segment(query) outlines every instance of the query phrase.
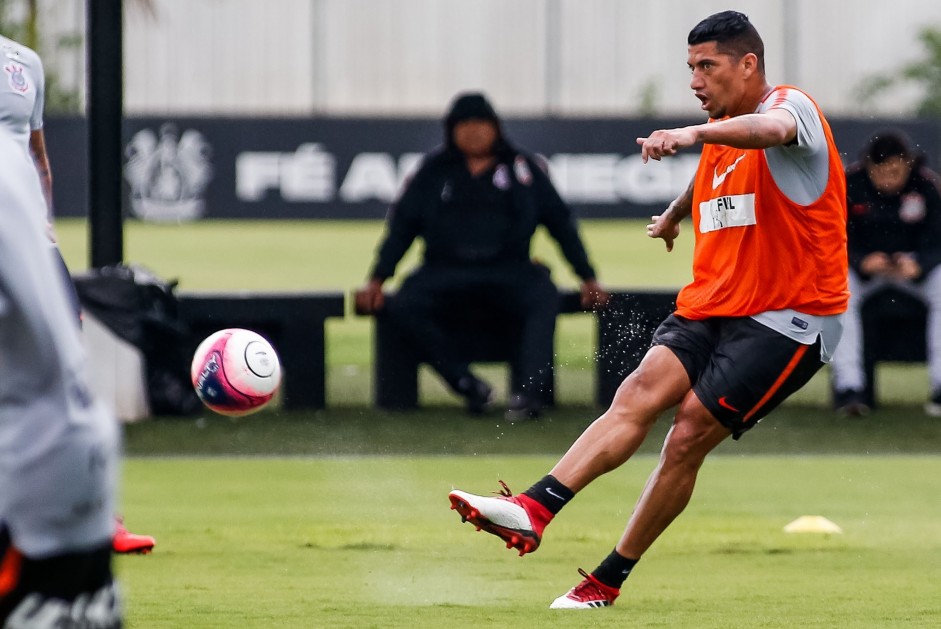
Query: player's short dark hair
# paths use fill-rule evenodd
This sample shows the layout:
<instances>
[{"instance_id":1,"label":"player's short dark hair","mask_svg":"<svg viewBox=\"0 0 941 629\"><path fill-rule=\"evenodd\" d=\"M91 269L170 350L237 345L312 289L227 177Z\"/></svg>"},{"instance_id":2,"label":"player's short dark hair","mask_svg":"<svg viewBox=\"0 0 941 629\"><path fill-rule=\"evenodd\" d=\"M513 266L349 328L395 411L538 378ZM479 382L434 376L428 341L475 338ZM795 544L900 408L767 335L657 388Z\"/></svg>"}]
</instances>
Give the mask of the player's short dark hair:
<instances>
[{"instance_id":1,"label":"player's short dark hair","mask_svg":"<svg viewBox=\"0 0 941 629\"><path fill-rule=\"evenodd\" d=\"M764 44L758 32L745 14L735 11L729 10L714 14L704 19L691 30L688 37L688 45L695 45L713 41L717 43L717 49L720 53L727 54L736 59L741 59L745 54L754 53L758 60L759 70L763 75L765 71L764 54Z\"/></svg>"}]
</instances>

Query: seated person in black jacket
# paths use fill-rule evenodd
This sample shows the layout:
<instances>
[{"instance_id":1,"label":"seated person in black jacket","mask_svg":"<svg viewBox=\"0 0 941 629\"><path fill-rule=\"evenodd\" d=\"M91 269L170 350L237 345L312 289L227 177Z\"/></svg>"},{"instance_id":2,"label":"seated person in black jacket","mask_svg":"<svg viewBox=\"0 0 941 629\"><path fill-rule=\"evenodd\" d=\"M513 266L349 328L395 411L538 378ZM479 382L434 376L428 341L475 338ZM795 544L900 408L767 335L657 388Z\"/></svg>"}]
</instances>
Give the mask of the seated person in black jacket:
<instances>
[{"instance_id":1,"label":"seated person in black jacket","mask_svg":"<svg viewBox=\"0 0 941 629\"><path fill-rule=\"evenodd\" d=\"M512 421L534 418L540 413L540 391L548 385L553 358L553 342L559 295L546 269L530 260L530 242L538 225L544 225L582 281L582 305L587 308L603 306L609 295L600 287L579 235L575 219L535 159L514 147L503 136L500 120L490 103L479 93L458 95L445 119L445 145L429 154L390 211L386 230L367 284L355 295L359 312L377 312L385 306L381 287L416 238L424 240L423 264L404 281L386 314L421 346L433 367L453 391L465 398L469 412L482 413L492 402L492 387L471 373L468 364L455 356L450 338L437 322L442 312L480 303L521 321L520 362L523 383L520 390L512 392L507 418Z\"/></svg>"},{"instance_id":2,"label":"seated person in black jacket","mask_svg":"<svg viewBox=\"0 0 941 629\"><path fill-rule=\"evenodd\" d=\"M835 407L844 415L862 415L869 411L863 392L867 384L864 370L861 307L867 299L880 291L891 288L913 295L928 306L928 343L927 352L932 396L924 408L928 414L941 417L941 266L941 197L937 175L924 166L922 157L914 152L907 137L899 131L885 130L871 136L860 162L847 169L849 275L850 299L844 322L844 333L832 360Z\"/></svg>"}]
</instances>

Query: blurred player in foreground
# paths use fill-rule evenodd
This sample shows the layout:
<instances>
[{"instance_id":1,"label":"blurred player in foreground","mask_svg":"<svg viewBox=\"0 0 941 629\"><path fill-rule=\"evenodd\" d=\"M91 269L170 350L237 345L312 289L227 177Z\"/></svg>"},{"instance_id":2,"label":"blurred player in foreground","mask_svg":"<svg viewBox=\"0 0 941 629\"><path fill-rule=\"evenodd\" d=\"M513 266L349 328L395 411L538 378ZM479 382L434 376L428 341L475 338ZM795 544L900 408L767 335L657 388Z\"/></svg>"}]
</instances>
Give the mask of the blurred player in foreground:
<instances>
[{"instance_id":1,"label":"blurred player in foreground","mask_svg":"<svg viewBox=\"0 0 941 629\"><path fill-rule=\"evenodd\" d=\"M71 307L77 316L81 317L81 307L68 270L57 246L53 222L52 175L44 138L43 123L45 84L42 62L37 53L31 49L0 35L0 61L6 81L0 81L0 128L6 129L31 157L38 175L45 203L36 209L44 216L48 238L43 247L51 247L59 273L64 278ZM117 518L113 543L114 551L120 553L148 553L154 548L155 540L150 536L130 533L125 527L121 518Z\"/></svg>"},{"instance_id":2,"label":"blurred player in foreground","mask_svg":"<svg viewBox=\"0 0 941 629\"><path fill-rule=\"evenodd\" d=\"M120 602L111 569L114 500L118 460L118 426L116 418L93 400L88 390L84 349L64 285L47 248L42 210L44 203L35 170L16 139L0 127L0 307L0 627L84 627L109 628L121 626Z\"/></svg>"},{"instance_id":3,"label":"blurred player in foreground","mask_svg":"<svg viewBox=\"0 0 941 629\"><path fill-rule=\"evenodd\" d=\"M728 10L705 19L688 34L688 64L692 74L690 86L711 120L705 124L656 131L638 141L644 161L672 156L684 148L703 144L698 170L690 187L647 227L648 236L663 239L669 252L685 217L691 216L696 242L693 265L694 280L679 293L676 311L661 324L640 367L624 380L608 410L592 423L550 472L522 494L486 497L455 490L448 497L463 519L499 537L522 554L538 549L546 525L575 495L597 477L620 466L634 454L660 415L675 407L674 422L663 446L660 461L644 488L624 532L612 552L574 588L551 603L552 608L584 609L611 606L638 560L688 504L700 467L708 453L732 435L736 440L807 381L829 360L841 334L841 319L847 305L846 192L842 165L827 122L813 100L795 87L770 85L765 78L762 39L744 14Z\"/></svg>"}]
</instances>

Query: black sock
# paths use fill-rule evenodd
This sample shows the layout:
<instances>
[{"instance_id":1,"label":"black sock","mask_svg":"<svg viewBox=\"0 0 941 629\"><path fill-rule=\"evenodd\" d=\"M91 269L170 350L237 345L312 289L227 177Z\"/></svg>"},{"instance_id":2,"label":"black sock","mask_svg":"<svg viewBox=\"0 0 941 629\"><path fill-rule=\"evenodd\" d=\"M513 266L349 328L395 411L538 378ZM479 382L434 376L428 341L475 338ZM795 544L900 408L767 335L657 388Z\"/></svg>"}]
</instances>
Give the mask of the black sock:
<instances>
[{"instance_id":1,"label":"black sock","mask_svg":"<svg viewBox=\"0 0 941 629\"><path fill-rule=\"evenodd\" d=\"M523 493L543 505L553 514L557 514L576 494L551 475L547 475Z\"/></svg>"},{"instance_id":2,"label":"black sock","mask_svg":"<svg viewBox=\"0 0 941 629\"><path fill-rule=\"evenodd\" d=\"M621 555L614 549L599 565L592 573L596 579L607 586L619 589L627 578L639 559L630 559Z\"/></svg>"}]
</instances>

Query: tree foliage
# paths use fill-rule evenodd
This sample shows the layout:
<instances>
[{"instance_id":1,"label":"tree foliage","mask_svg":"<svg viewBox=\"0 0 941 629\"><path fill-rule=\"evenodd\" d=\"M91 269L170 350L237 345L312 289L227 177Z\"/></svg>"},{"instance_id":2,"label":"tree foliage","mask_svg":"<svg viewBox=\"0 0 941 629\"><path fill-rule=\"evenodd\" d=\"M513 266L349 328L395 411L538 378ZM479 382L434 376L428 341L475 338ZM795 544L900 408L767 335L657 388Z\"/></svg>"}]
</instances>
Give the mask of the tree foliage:
<instances>
[{"instance_id":1,"label":"tree foliage","mask_svg":"<svg viewBox=\"0 0 941 629\"><path fill-rule=\"evenodd\" d=\"M924 117L941 118L941 27L926 27L920 31L918 36L923 48L923 57L906 64L890 73L874 75L864 80L857 91L862 103L870 102L876 97L891 91L901 85L917 85L922 91L922 97L913 113L918 116Z\"/></svg>"}]
</instances>

